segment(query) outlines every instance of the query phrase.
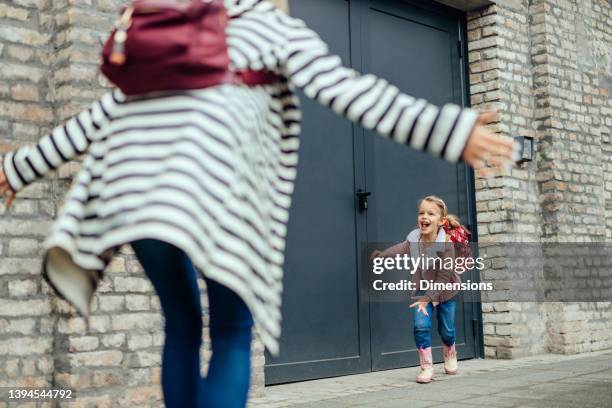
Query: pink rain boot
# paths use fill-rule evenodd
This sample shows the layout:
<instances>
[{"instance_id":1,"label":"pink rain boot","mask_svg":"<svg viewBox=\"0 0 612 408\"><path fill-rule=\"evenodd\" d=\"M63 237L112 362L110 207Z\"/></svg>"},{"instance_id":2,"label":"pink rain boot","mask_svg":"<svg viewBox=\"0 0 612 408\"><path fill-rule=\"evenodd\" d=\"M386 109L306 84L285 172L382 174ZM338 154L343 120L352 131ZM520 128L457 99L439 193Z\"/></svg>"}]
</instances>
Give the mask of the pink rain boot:
<instances>
[{"instance_id":1,"label":"pink rain boot","mask_svg":"<svg viewBox=\"0 0 612 408\"><path fill-rule=\"evenodd\" d=\"M434 375L434 368L433 364L431 347L423 349L419 348L418 351L420 363L420 372L417 377L416 380L417 383L426 384L431 382Z\"/></svg>"},{"instance_id":2,"label":"pink rain boot","mask_svg":"<svg viewBox=\"0 0 612 408\"><path fill-rule=\"evenodd\" d=\"M453 375L457 373L458 367L456 351L454 343L451 347L444 344L443 346L444 368L445 372L449 375Z\"/></svg>"}]
</instances>

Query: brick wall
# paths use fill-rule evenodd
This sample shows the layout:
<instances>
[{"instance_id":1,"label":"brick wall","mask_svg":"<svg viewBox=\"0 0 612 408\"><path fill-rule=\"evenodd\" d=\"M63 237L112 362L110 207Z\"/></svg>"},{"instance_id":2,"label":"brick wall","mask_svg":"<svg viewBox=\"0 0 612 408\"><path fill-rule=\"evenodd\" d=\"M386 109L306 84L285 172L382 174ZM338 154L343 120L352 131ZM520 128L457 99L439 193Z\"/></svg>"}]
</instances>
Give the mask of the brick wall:
<instances>
[{"instance_id":1,"label":"brick wall","mask_svg":"<svg viewBox=\"0 0 612 408\"><path fill-rule=\"evenodd\" d=\"M54 335L57 319L52 313L54 305L40 279L39 245L46 233L55 210L54 199L55 193L53 181L45 180L27 188L9 211L0 203L0 319L0 385L44 386L51 383L55 368L54 351ZM47 68L51 52L52 16L45 1L23 1L0 2L0 132L3 137L0 150L5 151L21 143L35 140L50 128L54 121L54 111L48 97Z\"/></svg>"},{"instance_id":2,"label":"brick wall","mask_svg":"<svg viewBox=\"0 0 612 408\"><path fill-rule=\"evenodd\" d=\"M482 279L503 285L507 266L505 253L496 245L486 249L487 244L521 242L543 243L560 242L612 242L612 225L610 172L612 160L610 145L612 73L612 7L608 1L498 1L496 5L468 13L469 62L472 104L477 108L494 107L500 111L499 120L493 127L502 134L530 136L535 138L535 160L491 179L485 179L476 174L478 230L484 254L490 258L487 270L482 272ZM507 358L543 352L573 353L612 348L612 303L607 302L575 304L499 302L484 295L485 354L489 357ZM536 267L532 272L534 279L543 279L543 270Z\"/></svg>"},{"instance_id":3,"label":"brick wall","mask_svg":"<svg viewBox=\"0 0 612 408\"><path fill-rule=\"evenodd\" d=\"M158 298L130 248L126 245L112 263L93 300L89 332L84 322L67 303L50 295L51 291L40 275L40 248L59 205L79 167L78 159L20 193L11 210L0 209L0 386L54 386L78 389L80 403L70 406L163 406L160 384L161 348L163 341L163 322ZM0 151L4 152L22 143L34 141L102 95L109 86L98 73L99 51L122 1L108 0L0 0ZM263 346L257 338L253 343L253 394L263 390ZM205 323L202 371L204 375L210 354L207 327ZM200 279L203 308L207 303L204 281Z\"/></svg>"}]
</instances>

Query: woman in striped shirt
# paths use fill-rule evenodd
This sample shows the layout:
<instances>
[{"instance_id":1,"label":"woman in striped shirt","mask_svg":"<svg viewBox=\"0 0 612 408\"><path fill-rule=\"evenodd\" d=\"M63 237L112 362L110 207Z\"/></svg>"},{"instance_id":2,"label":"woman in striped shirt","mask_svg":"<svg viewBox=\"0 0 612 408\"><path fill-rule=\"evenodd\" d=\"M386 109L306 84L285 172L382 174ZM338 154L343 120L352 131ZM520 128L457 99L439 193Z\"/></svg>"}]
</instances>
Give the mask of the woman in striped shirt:
<instances>
[{"instance_id":1,"label":"woman in striped shirt","mask_svg":"<svg viewBox=\"0 0 612 408\"><path fill-rule=\"evenodd\" d=\"M251 87L232 85L130 98L115 89L31 146L24 146L5 155L0 176L0 193L8 193L7 206L20 189L80 154L86 153L80 170L44 246L43 276L57 294L72 303L81 315L88 316L92 296L107 264L120 246L130 242L160 298L165 318L166 337L163 354L162 387L168 407L214 406L235 407L245 406L249 380L249 352L252 322L270 353L277 355L280 331L283 252L298 157L300 112L294 87L343 116L394 140L452 163L462 159L474 167L488 161L500 164L512 157L512 139L491 134L483 125L494 117L450 104L440 108L407 95L383 79L346 68L314 31L264 0L225 0L229 17L227 40L233 70L270 70L283 78L274 84ZM194 265L207 283L211 321L212 356L206 380L199 377L199 353L202 325L200 304Z\"/></svg>"}]
</instances>

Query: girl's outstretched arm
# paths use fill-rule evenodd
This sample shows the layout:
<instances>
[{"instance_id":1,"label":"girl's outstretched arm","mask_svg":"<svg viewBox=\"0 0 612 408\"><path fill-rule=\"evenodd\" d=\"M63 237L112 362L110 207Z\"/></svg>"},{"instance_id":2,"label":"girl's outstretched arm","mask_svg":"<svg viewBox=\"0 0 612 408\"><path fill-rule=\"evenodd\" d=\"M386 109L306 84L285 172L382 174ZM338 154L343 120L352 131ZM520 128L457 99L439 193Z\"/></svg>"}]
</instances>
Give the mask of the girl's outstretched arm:
<instances>
[{"instance_id":1,"label":"girl's outstretched arm","mask_svg":"<svg viewBox=\"0 0 612 408\"><path fill-rule=\"evenodd\" d=\"M394 257L397 255L409 254L410 249L408 241L403 241L401 242L383 250L384 251L376 250L371 254L371 258L380 257L385 258L390 257Z\"/></svg>"},{"instance_id":2,"label":"girl's outstretched arm","mask_svg":"<svg viewBox=\"0 0 612 408\"><path fill-rule=\"evenodd\" d=\"M95 102L87 109L69 119L66 123L55 128L51 133L44 136L34 145L24 145L15 150L8 153L2 158L2 177L0 177L12 192L17 192L32 182L88 150L90 143L96 138L96 133L111 121L111 112L118 101L118 94L114 91L106 94L100 100Z\"/></svg>"},{"instance_id":3,"label":"girl's outstretched arm","mask_svg":"<svg viewBox=\"0 0 612 408\"><path fill-rule=\"evenodd\" d=\"M308 28L302 20L282 14L278 19L286 35L282 50L285 74L309 97L333 109L336 113L394 140L418 150L424 151L450 162L456 162L463 158L472 166L478 166L480 162L492 159L510 160L512 156L512 138L494 135L482 126L493 118L489 116L479 116L474 110L462 108L455 104L447 104L440 108L422 99L418 99L403 93L395 86L372 74L363 75L352 69L343 66L340 57L329 53L328 48L316 32ZM470 147L465 147L471 134L476 136L470 142Z\"/></svg>"}]
</instances>

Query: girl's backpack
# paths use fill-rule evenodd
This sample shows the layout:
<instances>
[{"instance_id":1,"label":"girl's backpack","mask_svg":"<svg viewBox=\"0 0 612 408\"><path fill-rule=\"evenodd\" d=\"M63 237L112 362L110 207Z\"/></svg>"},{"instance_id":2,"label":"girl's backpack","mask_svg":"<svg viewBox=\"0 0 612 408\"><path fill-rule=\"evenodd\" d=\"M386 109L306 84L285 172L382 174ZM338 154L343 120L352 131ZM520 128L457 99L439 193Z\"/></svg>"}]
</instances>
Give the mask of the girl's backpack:
<instances>
[{"instance_id":1,"label":"girl's backpack","mask_svg":"<svg viewBox=\"0 0 612 408\"><path fill-rule=\"evenodd\" d=\"M470 240L471 234L465 227L461 226L453 228L447 223L444 225L444 229L453 245L455 252L455 256L458 257L468 258L472 257L472 252L470 244Z\"/></svg>"}]
</instances>

